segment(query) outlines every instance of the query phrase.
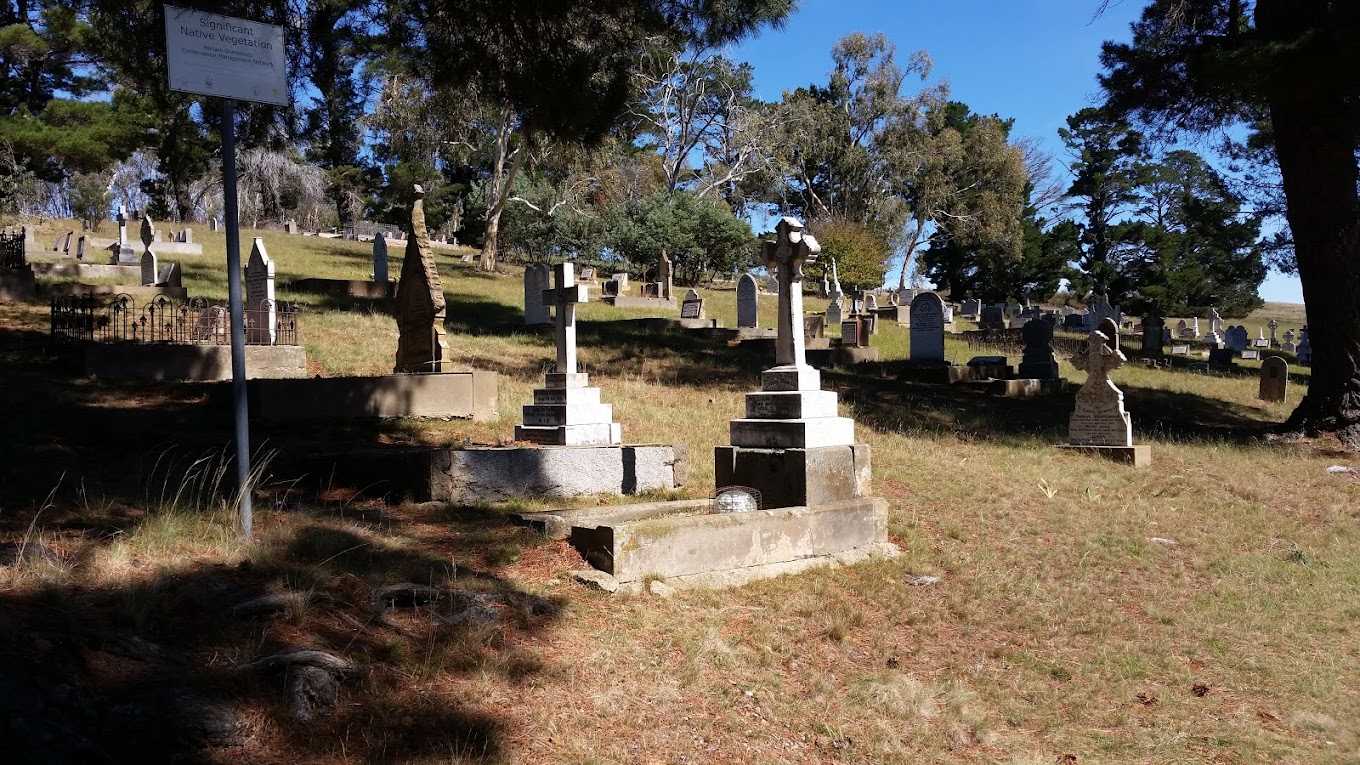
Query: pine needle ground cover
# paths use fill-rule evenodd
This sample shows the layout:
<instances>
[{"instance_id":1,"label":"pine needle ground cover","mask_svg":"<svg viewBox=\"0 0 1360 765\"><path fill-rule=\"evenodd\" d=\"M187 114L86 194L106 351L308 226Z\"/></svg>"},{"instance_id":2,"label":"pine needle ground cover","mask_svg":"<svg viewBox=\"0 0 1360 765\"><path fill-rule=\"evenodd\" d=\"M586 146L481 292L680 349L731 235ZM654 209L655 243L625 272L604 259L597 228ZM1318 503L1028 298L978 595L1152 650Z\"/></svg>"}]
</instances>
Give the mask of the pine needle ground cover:
<instances>
[{"instance_id":1,"label":"pine needle ground cover","mask_svg":"<svg viewBox=\"0 0 1360 765\"><path fill-rule=\"evenodd\" d=\"M1354 762L1360 759L1360 484L1350 472L1360 461L1331 442L1268 442L1264 428L1285 418L1307 387L1307 367L1294 366L1287 402L1257 402L1256 363L1216 376L1128 365L1114 374L1133 416L1136 442L1154 444L1154 466L1138 471L1060 451L1072 396L1021 401L895 379L890 362L907 357L907 331L886 324L873 339L885 363L823 373L873 451L874 491L891 502L890 537L905 553L898 560L774 579L730 590L613 597L581 586L568 573L586 565L570 548L504 522L508 512L563 504L533 500L468 508L375 499L340 484L304 485L282 468L293 455L346 446L496 443L508 437L553 355L551 335L521 329L519 270L487 276L440 250L455 364L500 372L500 420L253 426L259 469L255 543L240 541L232 509L229 418L217 386L82 379L48 343L45 305L0 303L0 393L8 419L0 487L0 683L9 698L61 712L48 754L89 746L106 760L278 763L682 763L1053 763ZM706 497L713 491L712 454L770 357L686 333L649 331L627 320L643 315L594 303L580 308L580 358L633 443L684 443L690 456L688 484L657 499ZM385 303L278 291L280 299L305 301L302 335L313 375L385 374L392 367L397 328ZM261 658L304 647L352 661L329 713L301 721L290 700L293 677L243 672ZM366 278L372 270L368 245L267 232L263 235L282 284L297 277ZM179 258L190 294L226 298L222 234L204 233L205 255ZM483 603L477 619L437 598L394 606L379 594L407 582ZM735 325L735 291L701 286L709 315ZM1296 329L1297 309L1270 306L1245 320L1251 334L1271 318ZM773 325L775 299L761 297L761 325ZM953 340L946 353L960 364L973 354ZM14 731L34 718L5 706ZM264 613L241 606L256 602L285 604ZM577 505L633 501L595 496Z\"/></svg>"}]
</instances>

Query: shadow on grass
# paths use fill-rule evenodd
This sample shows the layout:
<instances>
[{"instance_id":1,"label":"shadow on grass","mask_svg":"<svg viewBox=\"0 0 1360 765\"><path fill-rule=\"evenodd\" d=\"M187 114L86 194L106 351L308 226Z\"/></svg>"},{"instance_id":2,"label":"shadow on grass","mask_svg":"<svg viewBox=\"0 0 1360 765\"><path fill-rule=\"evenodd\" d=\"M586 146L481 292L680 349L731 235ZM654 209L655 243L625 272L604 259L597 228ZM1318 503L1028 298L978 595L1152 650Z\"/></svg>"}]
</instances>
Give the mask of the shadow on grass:
<instances>
[{"instance_id":1,"label":"shadow on grass","mask_svg":"<svg viewBox=\"0 0 1360 765\"><path fill-rule=\"evenodd\" d=\"M492 675L514 684L543 669L524 647L525 640L551 627L561 614L561 604L524 594L494 572L460 564L484 557L478 547L495 538L506 544L531 544L528 531L470 521L466 541L437 547L395 533L393 523L376 532L312 517L263 542L238 565L208 564L112 586L26 587L0 592L0 731L4 731L6 763L116 763L279 762L333 755L380 764L428 758L462 762L501 762L507 755L502 721L461 702L447 689L463 675ZM316 664L287 663L281 669L259 661L302 649L323 652L351 666L317 676ZM394 601L377 588L406 582L440 588L439 600Z\"/></svg>"},{"instance_id":2,"label":"shadow on grass","mask_svg":"<svg viewBox=\"0 0 1360 765\"><path fill-rule=\"evenodd\" d=\"M1075 404L1075 391L1044 397L1017 399L994 395L977 386L965 384L940 385L868 376L843 370L823 371L824 387L836 387L854 410L859 423L883 432L950 434L964 440L987 440L1023 446L1035 440L1056 443L1066 442L1068 421ZM1136 435L1165 441L1250 443L1272 426L1259 421L1250 410L1216 399L1185 393L1125 386L1125 409L1131 413Z\"/></svg>"}]
</instances>

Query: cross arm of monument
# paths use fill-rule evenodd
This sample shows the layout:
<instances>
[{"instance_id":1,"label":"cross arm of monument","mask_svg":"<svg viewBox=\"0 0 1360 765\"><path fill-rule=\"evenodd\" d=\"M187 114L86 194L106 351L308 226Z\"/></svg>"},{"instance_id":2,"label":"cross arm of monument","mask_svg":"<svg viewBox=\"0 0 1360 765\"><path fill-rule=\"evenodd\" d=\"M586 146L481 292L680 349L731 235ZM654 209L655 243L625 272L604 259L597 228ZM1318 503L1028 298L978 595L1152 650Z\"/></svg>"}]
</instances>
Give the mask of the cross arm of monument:
<instances>
[{"instance_id":1,"label":"cross arm of monument","mask_svg":"<svg viewBox=\"0 0 1360 765\"><path fill-rule=\"evenodd\" d=\"M569 304L585 303L589 301L589 290L587 285L574 283L563 286L549 288L542 291L542 303L547 306L558 306Z\"/></svg>"},{"instance_id":2,"label":"cross arm of monument","mask_svg":"<svg viewBox=\"0 0 1360 765\"><path fill-rule=\"evenodd\" d=\"M763 243L762 254L767 267L774 266L778 267L783 271L787 267L791 281L801 280L803 273L803 265L816 262L821 247L812 236L805 234L803 224L794 218L786 216L782 218L776 226L777 241Z\"/></svg>"}]
</instances>

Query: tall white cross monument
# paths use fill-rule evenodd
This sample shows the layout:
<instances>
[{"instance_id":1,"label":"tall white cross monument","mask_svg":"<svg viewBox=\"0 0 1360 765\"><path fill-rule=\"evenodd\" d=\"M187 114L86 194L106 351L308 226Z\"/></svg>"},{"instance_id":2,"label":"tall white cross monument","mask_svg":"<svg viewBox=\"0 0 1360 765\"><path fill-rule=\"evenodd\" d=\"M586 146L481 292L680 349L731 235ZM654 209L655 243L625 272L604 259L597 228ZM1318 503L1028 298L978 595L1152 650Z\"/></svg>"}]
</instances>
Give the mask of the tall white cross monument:
<instances>
[{"instance_id":1,"label":"tall white cross monument","mask_svg":"<svg viewBox=\"0 0 1360 765\"><path fill-rule=\"evenodd\" d=\"M622 442L620 425L612 421L612 405L601 403L599 388L589 387L588 374L577 372L575 306L589 301L587 286L576 283L573 263L564 263L554 267L555 286L541 292L543 305L556 307L556 370L546 374L545 387L534 390L534 403L523 407L523 425L515 427L515 440L547 445L568 445L577 446L618 444Z\"/></svg>"},{"instance_id":2,"label":"tall white cross monument","mask_svg":"<svg viewBox=\"0 0 1360 765\"><path fill-rule=\"evenodd\" d=\"M746 417L730 421L731 445L715 448L715 474L718 486L743 485L761 490L765 508L811 505L867 496L869 475L868 446L855 443L853 419L838 416L836 392L820 390L820 372L806 363L802 307L803 265L814 261L821 248L798 220L786 216L776 225L777 241L764 243L762 252L767 267L777 268L779 292L775 366L762 373L761 391L746 394Z\"/></svg>"}]
</instances>

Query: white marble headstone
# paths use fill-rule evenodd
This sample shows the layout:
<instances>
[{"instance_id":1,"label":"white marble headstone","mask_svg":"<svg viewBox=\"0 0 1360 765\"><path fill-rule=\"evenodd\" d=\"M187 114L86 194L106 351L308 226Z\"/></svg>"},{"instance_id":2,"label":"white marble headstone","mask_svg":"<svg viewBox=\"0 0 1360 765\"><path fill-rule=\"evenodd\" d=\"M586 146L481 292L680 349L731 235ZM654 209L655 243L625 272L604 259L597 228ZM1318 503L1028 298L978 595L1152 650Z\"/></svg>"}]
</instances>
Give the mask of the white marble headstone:
<instances>
[{"instance_id":1,"label":"white marble headstone","mask_svg":"<svg viewBox=\"0 0 1360 765\"><path fill-rule=\"evenodd\" d=\"M274 345L276 320L274 283L275 275L275 265L268 255L262 237L254 237L251 253L245 270L246 292L245 308L247 313L247 343Z\"/></svg>"}]
</instances>

